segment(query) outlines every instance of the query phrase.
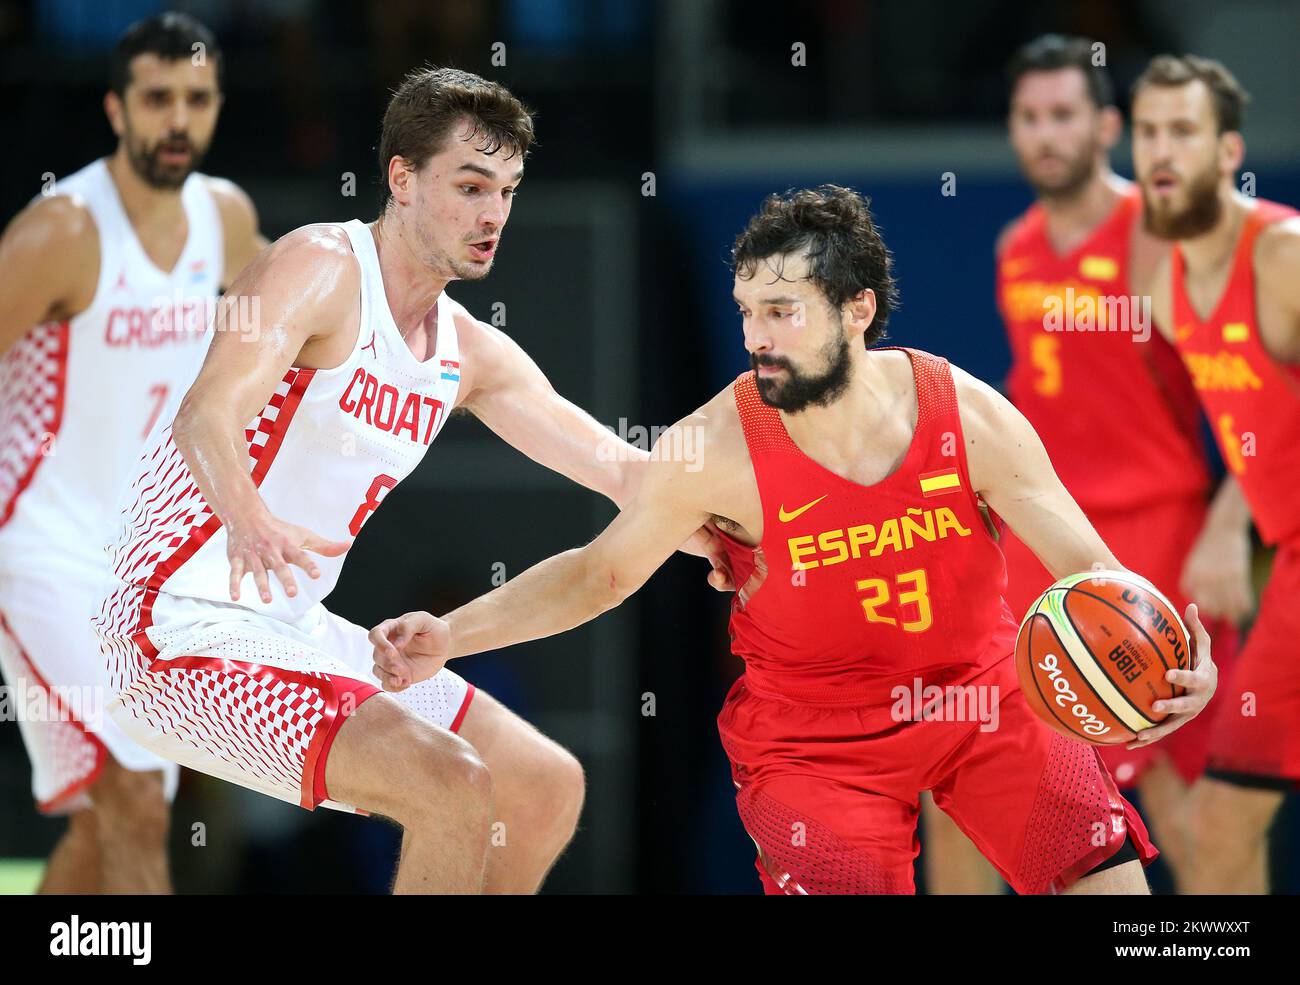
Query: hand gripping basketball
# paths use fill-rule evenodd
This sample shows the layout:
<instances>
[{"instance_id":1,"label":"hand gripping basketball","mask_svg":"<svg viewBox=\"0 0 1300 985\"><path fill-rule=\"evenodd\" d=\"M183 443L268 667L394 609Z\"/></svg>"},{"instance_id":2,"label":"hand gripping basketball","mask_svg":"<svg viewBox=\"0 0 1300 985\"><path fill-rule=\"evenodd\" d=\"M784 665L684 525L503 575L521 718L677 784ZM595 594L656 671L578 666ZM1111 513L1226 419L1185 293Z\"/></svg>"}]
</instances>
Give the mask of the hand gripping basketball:
<instances>
[{"instance_id":1,"label":"hand gripping basketball","mask_svg":"<svg viewBox=\"0 0 1300 985\"><path fill-rule=\"evenodd\" d=\"M397 618L384 621L371 630L369 638L374 647L374 673L386 691L399 693L414 684L432 677L445 665L450 653L451 634L449 624L427 612L420 611L406 614Z\"/></svg>"},{"instance_id":2,"label":"hand gripping basketball","mask_svg":"<svg viewBox=\"0 0 1300 985\"><path fill-rule=\"evenodd\" d=\"M1212 658L1210 637L1199 619L1197 607L1194 603L1188 605L1185 615L1185 623L1192 631L1194 643L1192 650L1193 664L1190 670L1170 669L1164 676L1169 683L1185 688L1184 694L1173 698L1158 700L1152 706L1154 711L1169 714L1167 718L1159 725L1141 732L1138 739L1127 746L1130 750L1139 749L1166 736L1188 722L1207 706L1217 689L1218 671Z\"/></svg>"}]
</instances>

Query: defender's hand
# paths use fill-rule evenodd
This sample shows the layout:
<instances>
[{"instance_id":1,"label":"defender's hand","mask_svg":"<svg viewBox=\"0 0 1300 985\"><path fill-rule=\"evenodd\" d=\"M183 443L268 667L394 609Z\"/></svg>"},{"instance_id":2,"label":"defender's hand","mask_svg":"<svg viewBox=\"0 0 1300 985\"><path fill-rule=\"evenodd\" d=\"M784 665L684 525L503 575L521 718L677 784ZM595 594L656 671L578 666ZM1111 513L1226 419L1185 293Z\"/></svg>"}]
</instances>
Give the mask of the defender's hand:
<instances>
[{"instance_id":1,"label":"defender's hand","mask_svg":"<svg viewBox=\"0 0 1300 985\"><path fill-rule=\"evenodd\" d=\"M702 526L679 548L682 552L704 557L709 560L712 569L707 578L709 584L719 592L735 591L735 586L721 538L711 522Z\"/></svg>"},{"instance_id":2,"label":"defender's hand","mask_svg":"<svg viewBox=\"0 0 1300 985\"><path fill-rule=\"evenodd\" d=\"M394 619L386 620L370 631L369 638L374 647L374 673L386 691L399 692L414 684L434 676L445 664L449 657L451 636L449 624L427 612L420 611L406 614Z\"/></svg>"},{"instance_id":3,"label":"defender's hand","mask_svg":"<svg viewBox=\"0 0 1300 985\"><path fill-rule=\"evenodd\" d=\"M1159 725L1141 732L1138 739L1126 746L1130 750L1139 749L1158 741L1188 722L1205 708L1213 696L1217 687L1218 672L1211 656L1211 640L1199 619L1196 604L1187 606L1185 620L1193 635L1193 667L1189 670L1170 669L1165 676L1166 681L1186 688L1186 693L1176 698L1159 700L1152 704L1153 711L1173 713Z\"/></svg>"},{"instance_id":4,"label":"defender's hand","mask_svg":"<svg viewBox=\"0 0 1300 985\"><path fill-rule=\"evenodd\" d=\"M307 552L327 557L341 556L350 548L351 542L329 541L309 529L281 521L264 509L256 517L236 519L227 524L227 552L230 565L229 593L232 601L239 601L242 578L251 571L261 599L265 604L272 601L267 571L274 573L291 599L297 595L297 586L289 568L291 564L302 568L312 580L320 577L319 568Z\"/></svg>"}]
</instances>

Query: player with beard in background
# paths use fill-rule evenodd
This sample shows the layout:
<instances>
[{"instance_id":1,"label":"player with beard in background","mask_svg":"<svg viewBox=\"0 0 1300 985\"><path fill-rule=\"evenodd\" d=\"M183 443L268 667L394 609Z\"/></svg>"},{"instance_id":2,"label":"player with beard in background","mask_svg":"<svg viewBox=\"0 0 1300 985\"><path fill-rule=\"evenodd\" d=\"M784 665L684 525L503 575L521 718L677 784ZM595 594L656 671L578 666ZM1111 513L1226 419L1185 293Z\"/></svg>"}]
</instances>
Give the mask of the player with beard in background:
<instances>
[{"instance_id":1,"label":"player with beard in background","mask_svg":"<svg viewBox=\"0 0 1300 985\"><path fill-rule=\"evenodd\" d=\"M132 25L116 43L104 108L118 141L114 153L60 180L10 222L0 242L0 626L0 668L22 707L35 710L19 722L33 769L33 794L42 812L69 815L69 826L49 857L40 890L51 893L136 893L169 891L166 838L178 767L134 744L103 712L108 678L90 622L110 573L105 548L116 526L118 499L153 423L169 418L201 363L215 300L264 245L249 198L231 182L197 172L214 134L222 101L220 49L208 29L187 15L167 12Z\"/></svg>"},{"instance_id":2,"label":"player with beard in background","mask_svg":"<svg viewBox=\"0 0 1300 985\"><path fill-rule=\"evenodd\" d=\"M1123 128L1106 69L1095 63L1096 45L1088 39L1047 34L1022 47L1008 65L1010 142L1037 201L1004 229L996 244L997 298L1012 354L1007 395L1038 433L1062 482L1110 548L1127 567L1152 581L1180 611L1195 600L1215 643L1215 659L1226 674L1236 648L1236 625L1251 609L1249 528L1235 482L1229 474L1209 503L1210 478L1195 391L1175 349L1153 329L1142 289L1168 246L1143 229L1140 190L1111 171L1107 157ZM1164 742L1135 749L1107 745L1100 753L1122 790L1134 787L1176 884L1184 882L1188 850L1186 824L1188 790L1206 766L1209 734L1220 704ZM939 892L997 892L997 879L966 839L927 801L924 853L928 887ZM1034 554L1011 530L1000 539L1008 568L1007 602L1017 620L1054 580Z\"/></svg>"},{"instance_id":3,"label":"player with beard in background","mask_svg":"<svg viewBox=\"0 0 1300 985\"><path fill-rule=\"evenodd\" d=\"M1006 566L984 511L994 509L1056 576L1120 565L1057 478L1033 428L998 392L928 352L876 346L897 298L888 253L863 198L849 188L823 186L769 197L734 245L734 292L753 369L666 432L635 497L593 543L545 560L496 590L440 618L423 611L383 622L371 632L376 666L386 688L403 694L444 673L448 659L563 632L615 606L638 589L687 535L710 519L721 527L737 591L730 624L733 652L746 662L718 720L732 768L740 817L758 849L757 870L767 893L911 893L920 794L926 790L1018 892L1146 893L1142 866L1156 855L1137 812L1121 797L1095 748L1051 731L1031 712L1019 687L1012 657L1017 625L1003 599ZM1138 741L1148 745L1186 724L1213 696L1216 672L1194 605L1186 609L1200 661L1194 670L1167 672L1188 693L1153 707L1174 713ZM702 469L671 454L694 428ZM932 687L953 700L918 706L905 698ZM971 697L988 699L985 713L972 713Z\"/></svg>"},{"instance_id":4,"label":"player with beard in background","mask_svg":"<svg viewBox=\"0 0 1300 985\"><path fill-rule=\"evenodd\" d=\"M1247 508L1263 541L1276 548L1270 577L1233 675L1228 677L1210 745L1208 769L1191 791L1189 890L1204 893L1267 893L1268 833L1286 792L1300 780L1300 474L1300 214L1288 206L1242 194L1234 182L1244 160L1243 115L1248 96L1228 68L1208 58L1165 55L1152 60L1133 88L1133 149L1135 172L1142 189L1147 230L1171 243L1149 286L1157 325L1181 353L1225 461L1244 497L1243 517Z\"/></svg>"}]
</instances>

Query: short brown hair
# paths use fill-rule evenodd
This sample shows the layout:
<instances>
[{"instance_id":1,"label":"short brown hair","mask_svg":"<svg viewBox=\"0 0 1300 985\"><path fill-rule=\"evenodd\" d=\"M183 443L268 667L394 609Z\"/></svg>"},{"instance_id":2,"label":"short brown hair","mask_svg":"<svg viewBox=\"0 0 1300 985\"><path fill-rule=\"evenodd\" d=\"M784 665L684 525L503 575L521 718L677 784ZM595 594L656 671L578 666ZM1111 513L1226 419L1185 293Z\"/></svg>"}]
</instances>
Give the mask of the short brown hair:
<instances>
[{"instance_id":1,"label":"short brown hair","mask_svg":"<svg viewBox=\"0 0 1300 985\"><path fill-rule=\"evenodd\" d=\"M1161 55L1154 58L1133 85L1131 95L1135 101L1140 90L1148 86L1176 87L1195 81L1202 81L1210 91L1219 133L1242 130L1244 107L1250 100L1250 95L1231 72L1221 63L1215 60L1189 54L1184 56Z\"/></svg>"},{"instance_id":2,"label":"short brown hair","mask_svg":"<svg viewBox=\"0 0 1300 985\"><path fill-rule=\"evenodd\" d=\"M472 128L470 137L482 137L484 153L491 155L504 148L507 152L506 159L526 156L534 137L531 111L503 86L466 71L449 68L422 68L409 73L393 93L384 116L378 151L381 186L381 208L386 208L392 196L387 177L389 163L394 156L405 158L416 170L441 149L459 121L466 120Z\"/></svg>"},{"instance_id":3,"label":"short brown hair","mask_svg":"<svg viewBox=\"0 0 1300 985\"><path fill-rule=\"evenodd\" d=\"M758 263L771 257L801 254L809 260L808 280L818 287L828 303L837 309L866 288L874 291L877 308L873 322L863 341L869 346L884 336L887 320L900 301L892 270L892 258L870 214L870 202L853 189L827 183L811 189L791 189L781 195L771 194L735 241L731 257L733 271L746 279L754 275Z\"/></svg>"}]
</instances>

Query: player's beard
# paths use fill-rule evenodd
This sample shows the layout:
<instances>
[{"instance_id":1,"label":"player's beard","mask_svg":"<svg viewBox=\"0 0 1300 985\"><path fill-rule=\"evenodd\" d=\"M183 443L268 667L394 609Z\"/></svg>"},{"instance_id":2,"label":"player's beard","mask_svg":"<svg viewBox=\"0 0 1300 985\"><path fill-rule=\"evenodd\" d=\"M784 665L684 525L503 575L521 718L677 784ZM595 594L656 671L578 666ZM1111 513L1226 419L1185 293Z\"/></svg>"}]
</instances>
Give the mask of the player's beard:
<instances>
[{"instance_id":1,"label":"player's beard","mask_svg":"<svg viewBox=\"0 0 1300 985\"><path fill-rule=\"evenodd\" d=\"M1187 178L1187 203L1183 209L1176 212L1148 195L1146 185L1142 185L1144 228L1153 235L1163 240L1181 240L1190 239L1209 231L1220 221L1223 208L1218 193L1219 176L1216 168L1213 164L1200 172Z\"/></svg>"},{"instance_id":2,"label":"player's beard","mask_svg":"<svg viewBox=\"0 0 1300 985\"><path fill-rule=\"evenodd\" d=\"M1078 196L1096 172L1097 162L1097 149L1095 143L1089 143L1077 156L1072 158L1057 154L1064 161L1066 168L1061 177L1050 183L1035 178L1031 170L1022 164L1022 170L1038 197L1055 201L1067 202Z\"/></svg>"},{"instance_id":3,"label":"player's beard","mask_svg":"<svg viewBox=\"0 0 1300 985\"><path fill-rule=\"evenodd\" d=\"M797 413L811 406L828 406L841 396L848 387L851 365L849 344L841 325L836 334L820 351L827 369L816 375L801 373L787 359L751 354L751 365L756 370L761 366L773 366L783 368L787 373L783 380L755 376L759 397L768 405L788 413Z\"/></svg>"},{"instance_id":4,"label":"player's beard","mask_svg":"<svg viewBox=\"0 0 1300 985\"><path fill-rule=\"evenodd\" d=\"M150 146L133 132L128 119L126 125L124 138L129 160L134 171L141 179L153 188L164 190L175 190L181 187L191 173L197 170L209 147L194 142L187 136L167 135ZM171 142L179 143L183 142L190 153L187 163L181 166L166 164L161 160L162 147Z\"/></svg>"}]
</instances>

